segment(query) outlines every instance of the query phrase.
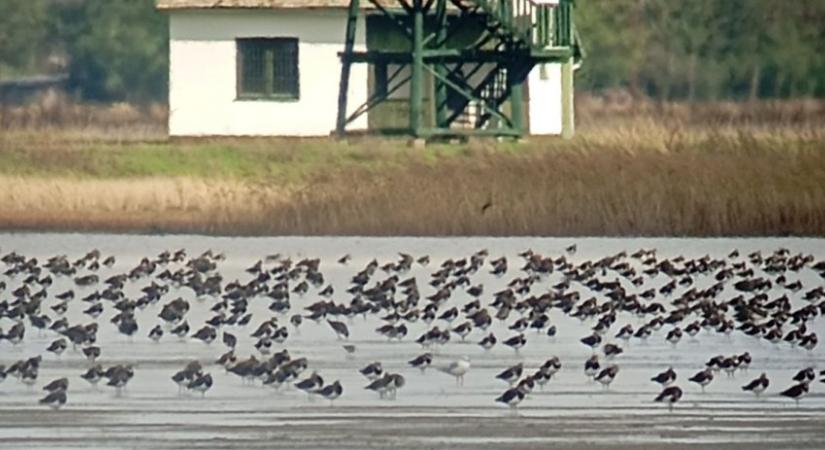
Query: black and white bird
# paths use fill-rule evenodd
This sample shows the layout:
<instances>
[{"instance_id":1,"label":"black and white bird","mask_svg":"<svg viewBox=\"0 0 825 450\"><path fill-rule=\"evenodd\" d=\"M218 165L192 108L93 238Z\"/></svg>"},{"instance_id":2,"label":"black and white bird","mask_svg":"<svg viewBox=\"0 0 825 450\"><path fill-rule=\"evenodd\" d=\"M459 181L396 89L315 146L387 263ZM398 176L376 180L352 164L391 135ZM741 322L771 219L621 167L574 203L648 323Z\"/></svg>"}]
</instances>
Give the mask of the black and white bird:
<instances>
[{"instance_id":1,"label":"black and white bird","mask_svg":"<svg viewBox=\"0 0 825 450\"><path fill-rule=\"evenodd\" d=\"M93 304L82 312L87 315L95 319L100 316L103 312L103 304L98 302Z\"/></svg>"},{"instance_id":2,"label":"black and white bird","mask_svg":"<svg viewBox=\"0 0 825 450\"><path fill-rule=\"evenodd\" d=\"M595 351L595 348L599 346L602 341L601 335L595 333L581 339L580 342L589 347Z\"/></svg>"},{"instance_id":3,"label":"black and white bird","mask_svg":"<svg viewBox=\"0 0 825 450\"><path fill-rule=\"evenodd\" d=\"M161 325L157 325L151 329L148 335L148 336L152 341L157 342L161 339L164 333L162 328Z\"/></svg>"},{"instance_id":4,"label":"black and white bird","mask_svg":"<svg viewBox=\"0 0 825 450\"><path fill-rule=\"evenodd\" d=\"M184 320L181 324L177 326L170 330L170 334L171 333L177 336L182 339L186 338L190 330L190 325L189 327L188 321Z\"/></svg>"},{"instance_id":5,"label":"black and white bird","mask_svg":"<svg viewBox=\"0 0 825 450\"><path fill-rule=\"evenodd\" d=\"M277 343L281 343L285 342L289 335L288 327L284 326L276 327L272 332L270 337L273 342Z\"/></svg>"},{"instance_id":6,"label":"black and white bird","mask_svg":"<svg viewBox=\"0 0 825 450\"><path fill-rule=\"evenodd\" d=\"M496 344L497 343L497 339L495 335L491 332L491 333L484 337L479 343L480 346L486 350L489 350L493 348Z\"/></svg>"},{"instance_id":7,"label":"black and white bird","mask_svg":"<svg viewBox=\"0 0 825 450\"><path fill-rule=\"evenodd\" d=\"M205 393L212 387L213 383L213 379L210 373L205 374L201 373L201 374L196 375L195 379L190 382L186 385L186 388L191 391L200 392L202 396L205 396Z\"/></svg>"},{"instance_id":8,"label":"black and white bird","mask_svg":"<svg viewBox=\"0 0 825 450\"><path fill-rule=\"evenodd\" d=\"M82 349L83 354L85 355L88 361L93 362L100 357L101 353L101 348L97 346L90 346Z\"/></svg>"},{"instance_id":9,"label":"black and white bird","mask_svg":"<svg viewBox=\"0 0 825 450\"><path fill-rule=\"evenodd\" d=\"M809 382L813 381L816 377L816 370L812 367L807 367L807 368L800 370L793 378L794 381L801 382Z\"/></svg>"},{"instance_id":10,"label":"black and white bird","mask_svg":"<svg viewBox=\"0 0 825 450\"><path fill-rule=\"evenodd\" d=\"M380 378L383 373L383 368L381 362L374 362L369 364L358 371L368 379L372 381Z\"/></svg>"},{"instance_id":11,"label":"black and white bird","mask_svg":"<svg viewBox=\"0 0 825 450\"><path fill-rule=\"evenodd\" d=\"M749 383L742 387L742 391L750 391L754 393L757 397L768 388L769 384L769 380L764 372L759 377L753 380Z\"/></svg>"},{"instance_id":12,"label":"black and white bird","mask_svg":"<svg viewBox=\"0 0 825 450\"><path fill-rule=\"evenodd\" d=\"M818 339L816 333L809 333L811 334L801 336L798 345L804 348L809 351L812 351L816 347L818 343Z\"/></svg>"},{"instance_id":13,"label":"black and white bird","mask_svg":"<svg viewBox=\"0 0 825 450\"><path fill-rule=\"evenodd\" d=\"M518 333L520 333L524 331L528 328L529 324L528 320L523 317L518 319L507 328Z\"/></svg>"},{"instance_id":14,"label":"black and white bird","mask_svg":"<svg viewBox=\"0 0 825 450\"><path fill-rule=\"evenodd\" d=\"M698 321L694 321L687 325L684 330L691 338L695 337L701 330L701 327L699 322Z\"/></svg>"},{"instance_id":15,"label":"black and white bird","mask_svg":"<svg viewBox=\"0 0 825 450\"><path fill-rule=\"evenodd\" d=\"M515 409L521 401L523 401L526 396L525 392L523 392L521 386L507 389L503 394L502 394L495 399L496 402L503 403L511 408Z\"/></svg>"},{"instance_id":16,"label":"black and white bird","mask_svg":"<svg viewBox=\"0 0 825 450\"><path fill-rule=\"evenodd\" d=\"M62 378L56 379L49 383L44 386L42 389L49 392L53 392L61 390L66 391L68 388L69 381L66 377Z\"/></svg>"},{"instance_id":17,"label":"black and white bird","mask_svg":"<svg viewBox=\"0 0 825 450\"><path fill-rule=\"evenodd\" d=\"M452 332L460 336L462 341L469 335L472 330L472 323L469 321L465 321L456 327L452 329Z\"/></svg>"},{"instance_id":18,"label":"black and white bird","mask_svg":"<svg viewBox=\"0 0 825 450\"><path fill-rule=\"evenodd\" d=\"M673 405L681 399L683 393L681 389L677 386L670 386L664 388L662 392L653 400L659 402L663 402L668 404L668 409L672 412Z\"/></svg>"},{"instance_id":19,"label":"black and white bird","mask_svg":"<svg viewBox=\"0 0 825 450\"><path fill-rule=\"evenodd\" d=\"M615 336L615 338L627 341L628 340L633 336L634 332L632 325L628 324L624 326L623 326Z\"/></svg>"},{"instance_id":20,"label":"black and white bird","mask_svg":"<svg viewBox=\"0 0 825 450\"><path fill-rule=\"evenodd\" d=\"M383 377L377 378L364 388L376 392L377 392L381 398L389 398L394 399L399 388L404 386L405 380L403 376L399 374L395 374L385 373Z\"/></svg>"},{"instance_id":21,"label":"black and white bird","mask_svg":"<svg viewBox=\"0 0 825 450\"><path fill-rule=\"evenodd\" d=\"M562 367L561 360L556 356L554 356L545 361L545 362L540 368L539 370L547 375L551 377L557 373Z\"/></svg>"},{"instance_id":22,"label":"black and white bird","mask_svg":"<svg viewBox=\"0 0 825 450\"><path fill-rule=\"evenodd\" d=\"M788 388L780 393L780 395L793 399L796 403L798 405L800 399L804 397L809 391L809 386L807 382L802 382Z\"/></svg>"},{"instance_id":23,"label":"black and white bird","mask_svg":"<svg viewBox=\"0 0 825 450\"><path fill-rule=\"evenodd\" d=\"M173 374L172 379L179 387L179 392L186 388L201 375L202 367L197 361L194 361L189 364L183 369Z\"/></svg>"},{"instance_id":24,"label":"black and white bird","mask_svg":"<svg viewBox=\"0 0 825 450\"><path fill-rule=\"evenodd\" d=\"M584 372L587 377L593 378L600 372L601 368L599 361L598 355L593 355L584 363Z\"/></svg>"},{"instance_id":25,"label":"black and white bird","mask_svg":"<svg viewBox=\"0 0 825 450\"><path fill-rule=\"evenodd\" d=\"M216 339L217 335L217 331L212 326L205 325L196 332L192 337L201 341L206 344L210 344Z\"/></svg>"},{"instance_id":26,"label":"black and white bird","mask_svg":"<svg viewBox=\"0 0 825 450\"><path fill-rule=\"evenodd\" d=\"M220 356L214 363L224 367L228 371L230 367L231 367L237 362L237 358L233 350L230 350Z\"/></svg>"},{"instance_id":27,"label":"black and white bird","mask_svg":"<svg viewBox=\"0 0 825 450\"><path fill-rule=\"evenodd\" d=\"M47 405L56 410L65 405L67 399L66 390L57 390L50 393L38 401L41 404Z\"/></svg>"},{"instance_id":28,"label":"black and white bird","mask_svg":"<svg viewBox=\"0 0 825 450\"><path fill-rule=\"evenodd\" d=\"M87 370L87 371L80 375L81 378L85 380L93 386L96 386L97 384L103 376L104 372L101 365L97 364Z\"/></svg>"},{"instance_id":29,"label":"black and white bird","mask_svg":"<svg viewBox=\"0 0 825 450\"><path fill-rule=\"evenodd\" d=\"M745 352L737 356L738 364L740 370L747 371L752 361L752 358L749 352Z\"/></svg>"},{"instance_id":30,"label":"black and white bird","mask_svg":"<svg viewBox=\"0 0 825 450\"><path fill-rule=\"evenodd\" d=\"M525 345L526 345L527 341L523 333L509 338L502 343L512 348L516 351L516 352Z\"/></svg>"},{"instance_id":31,"label":"black and white bird","mask_svg":"<svg viewBox=\"0 0 825 450\"><path fill-rule=\"evenodd\" d=\"M607 359L611 359L620 354L623 353L623 349L617 345L610 343L608 343L603 346L603 351Z\"/></svg>"},{"instance_id":32,"label":"black and white bird","mask_svg":"<svg viewBox=\"0 0 825 450\"><path fill-rule=\"evenodd\" d=\"M273 345L273 340L269 337L266 336L259 339L253 346L263 355L270 355Z\"/></svg>"},{"instance_id":33,"label":"black and white bird","mask_svg":"<svg viewBox=\"0 0 825 450\"><path fill-rule=\"evenodd\" d=\"M348 339L350 334L348 328L344 322L332 320L327 320L327 322L336 334L339 339Z\"/></svg>"},{"instance_id":34,"label":"black and white bird","mask_svg":"<svg viewBox=\"0 0 825 450\"><path fill-rule=\"evenodd\" d=\"M66 350L67 346L67 342L65 338L59 338L51 343L46 350L53 353L58 356L59 356Z\"/></svg>"},{"instance_id":35,"label":"black and white bird","mask_svg":"<svg viewBox=\"0 0 825 450\"><path fill-rule=\"evenodd\" d=\"M675 327L675 328L669 331L666 336L666 340L672 344L675 345L680 341L683 335L682 331L679 327Z\"/></svg>"},{"instance_id":36,"label":"black and white bird","mask_svg":"<svg viewBox=\"0 0 825 450\"><path fill-rule=\"evenodd\" d=\"M506 369L496 375L496 378L506 382L512 385L516 383L521 378L524 368L523 363L519 363Z\"/></svg>"},{"instance_id":37,"label":"black and white bird","mask_svg":"<svg viewBox=\"0 0 825 450\"><path fill-rule=\"evenodd\" d=\"M314 393L321 396L330 401L330 406L332 406L335 399L339 398L343 392L343 388L339 381L337 380L330 384L316 390Z\"/></svg>"},{"instance_id":38,"label":"black and white bird","mask_svg":"<svg viewBox=\"0 0 825 450\"><path fill-rule=\"evenodd\" d=\"M420 355L413 359L407 362L410 366L418 368L423 372L432 364L433 356L432 354L428 352Z\"/></svg>"},{"instance_id":39,"label":"black and white bird","mask_svg":"<svg viewBox=\"0 0 825 450\"><path fill-rule=\"evenodd\" d=\"M602 384L606 389L609 389L609 386L614 380L619 371L619 366L615 365L608 366L596 375L595 380Z\"/></svg>"},{"instance_id":40,"label":"black and white bird","mask_svg":"<svg viewBox=\"0 0 825 450\"><path fill-rule=\"evenodd\" d=\"M123 389L134 376L134 371L131 365L118 365L109 368L104 372L104 376L108 378L107 386L113 387L119 392Z\"/></svg>"},{"instance_id":41,"label":"black and white bird","mask_svg":"<svg viewBox=\"0 0 825 450\"><path fill-rule=\"evenodd\" d=\"M542 388L551 380L553 375L545 371L540 368L533 373L530 377L533 382L541 388Z\"/></svg>"},{"instance_id":42,"label":"black and white bird","mask_svg":"<svg viewBox=\"0 0 825 450\"><path fill-rule=\"evenodd\" d=\"M650 380L662 385L663 386L667 386L671 384L676 380L677 376L676 372L675 372L671 366L667 370L658 374Z\"/></svg>"},{"instance_id":43,"label":"black and white bird","mask_svg":"<svg viewBox=\"0 0 825 450\"><path fill-rule=\"evenodd\" d=\"M711 383L714 377L712 368L706 368L706 369L697 373L689 379L689 381L699 384L701 387L703 393L706 386Z\"/></svg>"},{"instance_id":44,"label":"black and white bird","mask_svg":"<svg viewBox=\"0 0 825 450\"><path fill-rule=\"evenodd\" d=\"M316 390L321 389L324 385L324 380L317 372L313 372L310 376L294 385L296 388L305 392L309 395L313 394Z\"/></svg>"},{"instance_id":45,"label":"black and white bird","mask_svg":"<svg viewBox=\"0 0 825 450\"><path fill-rule=\"evenodd\" d=\"M459 311L456 307L452 307L443 313L438 317L438 319L446 321L449 323L456 319L459 315Z\"/></svg>"}]
</instances>

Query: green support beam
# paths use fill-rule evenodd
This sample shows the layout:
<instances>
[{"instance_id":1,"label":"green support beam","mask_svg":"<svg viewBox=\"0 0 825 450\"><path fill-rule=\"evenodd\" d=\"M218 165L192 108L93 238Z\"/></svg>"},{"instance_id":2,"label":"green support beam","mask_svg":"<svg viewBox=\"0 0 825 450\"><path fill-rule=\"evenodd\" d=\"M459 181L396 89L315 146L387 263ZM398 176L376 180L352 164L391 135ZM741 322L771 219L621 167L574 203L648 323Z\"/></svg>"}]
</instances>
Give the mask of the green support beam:
<instances>
[{"instance_id":1,"label":"green support beam","mask_svg":"<svg viewBox=\"0 0 825 450\"><path fill-rule=\"evenodd\" d=\"M423 46L424 32L424 16L422 0L413 0L413 43L410 94L410 113L409 121L410 133L415 137L419 137L421 128L423 97L423 72L424 62L423 58L424 52Z\"/></svg>"},{"instance_id":2,"label":"green support beam","mask_svg":"<svg viewBox=\"0 0 825 450\"><path fill-rule=\"evenodd\" d=\"M437 63L474 63L478 62L491 63L507 63L513 60L513 53L507 53L496 50L458 49L440 48L442 49L424 49L422 53L424 63L430 64ZM354 52L350 54L349 59L356 63L373 63L377 62L399 64L412 64L412 54L408 52L369 50L368 51ZM561 63L569 59L573 53L570 48L553 48L518 51L520 58L527 58L533 63ZM344 58L345 53L339 55Z\"/></svg>"},{"instance_id":3,"label":"green support beam","mask_svg":"<svg viewBox=\"0 0 825 450\"><path fill-rule=\"evenodd\" d=\"M434 89L435 93L433 103L436 128L446 128L450 125L447 122L448 113L447 106L448 93L449 87L439 79L437 77L434 81L435 85ZM436 0L436 24L437 30L435 39L436 45L441 46L445 45L449 31L447 10L446 5L448 0ZM436 70L442 78L446 78L448 73L447 68L442 64L436 65Z\"/></svg>"}]
</instances>

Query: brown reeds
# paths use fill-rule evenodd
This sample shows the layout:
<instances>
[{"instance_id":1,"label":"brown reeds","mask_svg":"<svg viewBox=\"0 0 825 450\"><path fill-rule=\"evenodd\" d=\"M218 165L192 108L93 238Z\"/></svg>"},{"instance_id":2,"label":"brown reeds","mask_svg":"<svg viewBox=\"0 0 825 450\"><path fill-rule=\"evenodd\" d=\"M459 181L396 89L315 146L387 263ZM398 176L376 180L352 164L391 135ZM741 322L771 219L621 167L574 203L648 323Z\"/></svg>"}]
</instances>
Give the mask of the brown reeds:
<instances>
[{"instance_id":1,"label":"brown reeds","mask_svg":"<svg viewBox=\"0 0 825 450\"><path fill-rule=\"evenodd\" d=\"M637 105L625 111L609 102L592 100L591 109L581 108L580 134L572 141L536 137L523 144L482 139L461 144L438 144L419 152L406 147L405 141L370 138L342 143L330 140L258 140L160 141L147 148L146 140L109 142L93 136L78 140L72 132L27 134L18 130L0 154L0 220L1 229L151 232L189 232L215 234L378 235L728 236L825 235L825 132L814 118L825 116L823 105L812 103L757 105Z\"/></svg>"},{"instance_id":2,"label":"brown reeds","mask_svg":"<svg viewBox=\"0 0 825 450\"><path fill-rule=\"evenodd\" d=\"M645 152L634 154L599 147L590 152L548 150L516 156L482 151L468 159L453 159L434 165L415 163L397 171L377 173L337 173L296 198L272 208L273 227L283 232L300 229L309 234L427 235L600 235L621 236L822 235L825 225L825 153L809 150L792 154L768 151L749 154L737 149L721 147L717 151L690 150L673 153Z\"/></svg>"}]
</instances>

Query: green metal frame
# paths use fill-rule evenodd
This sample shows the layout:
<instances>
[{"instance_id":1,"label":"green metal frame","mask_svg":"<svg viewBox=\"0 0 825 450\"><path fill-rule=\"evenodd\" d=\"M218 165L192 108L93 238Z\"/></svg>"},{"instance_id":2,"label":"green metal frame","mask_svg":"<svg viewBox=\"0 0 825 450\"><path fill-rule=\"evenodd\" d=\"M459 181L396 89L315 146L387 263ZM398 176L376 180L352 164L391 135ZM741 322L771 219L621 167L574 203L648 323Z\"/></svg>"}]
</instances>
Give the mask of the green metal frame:
<instances>
[{"instance_id":1,"label":"green metal frame","mask_svg":"<svg viewBox=\"0 0 825 450\"><path fill-rule=\"evenodd\" d=\"M405 132L413 137L454 136L470 135L521 136L526 132L524 113L524 84L532 68L541 63L562 63L564 135L572 135L572 85L573 65L581 56L572 15L575 0L560 0L557 6L534 3L530 0L396 0L398 6L388 7L389 0L368 0L370 14L382 14L411 42L408 51L374 49L355 51L355 37L361 6L360 0L350 0L348 11L344 51L340 55L342 62L336 131L339 136L343 136L349 123L386 100L404 85L409 85L409 124ZM386 89L376 89L364 103L347 116L347 95L352 63L375 65L397 64L401 67L388 77ZM471 21L481 25L482 35L470 45L457 46L454 39L457 31ZM432 87L432 124L424 122L424 94ZM470 105L474 105L481 111L472 119L472 128L459 128L455 126L462 117L469 117ZM407 76L400 76L402 68L409 68Z\"/></svg>"}]
</instances>

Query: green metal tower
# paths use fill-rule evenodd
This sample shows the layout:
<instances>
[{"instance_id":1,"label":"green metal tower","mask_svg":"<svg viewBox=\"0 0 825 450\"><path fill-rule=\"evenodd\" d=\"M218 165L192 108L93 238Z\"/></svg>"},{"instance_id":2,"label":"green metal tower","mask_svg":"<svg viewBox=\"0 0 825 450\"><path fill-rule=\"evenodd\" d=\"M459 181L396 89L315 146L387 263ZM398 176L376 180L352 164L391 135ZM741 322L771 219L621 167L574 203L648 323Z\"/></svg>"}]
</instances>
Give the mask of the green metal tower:
<instances>
[{"instance_id":1,"label":"green metal tower","mask_svg":"<svg viewBox=\"0 0 825 450\"><path fill-rule=\"evenodd\" d=\"M350 0L344 52L340 54L342 64L336 129L339 136L345 135L347 124L406 89L408 125L391 130L420 138L466 135L521 136L526 133L524 98L524 88L529 72L540 63L562 63L563 134L572 135L573 119L572 97L573 65L582 57L573 20L573 0L366 0ZM363 5L366 19L377 18L403 38L400 45L368 46L366 51L355 51L356 30ZM374 86L366 102L347 116L347 95L352 64L368 63Z\"/></svg>"}]
</instances>

